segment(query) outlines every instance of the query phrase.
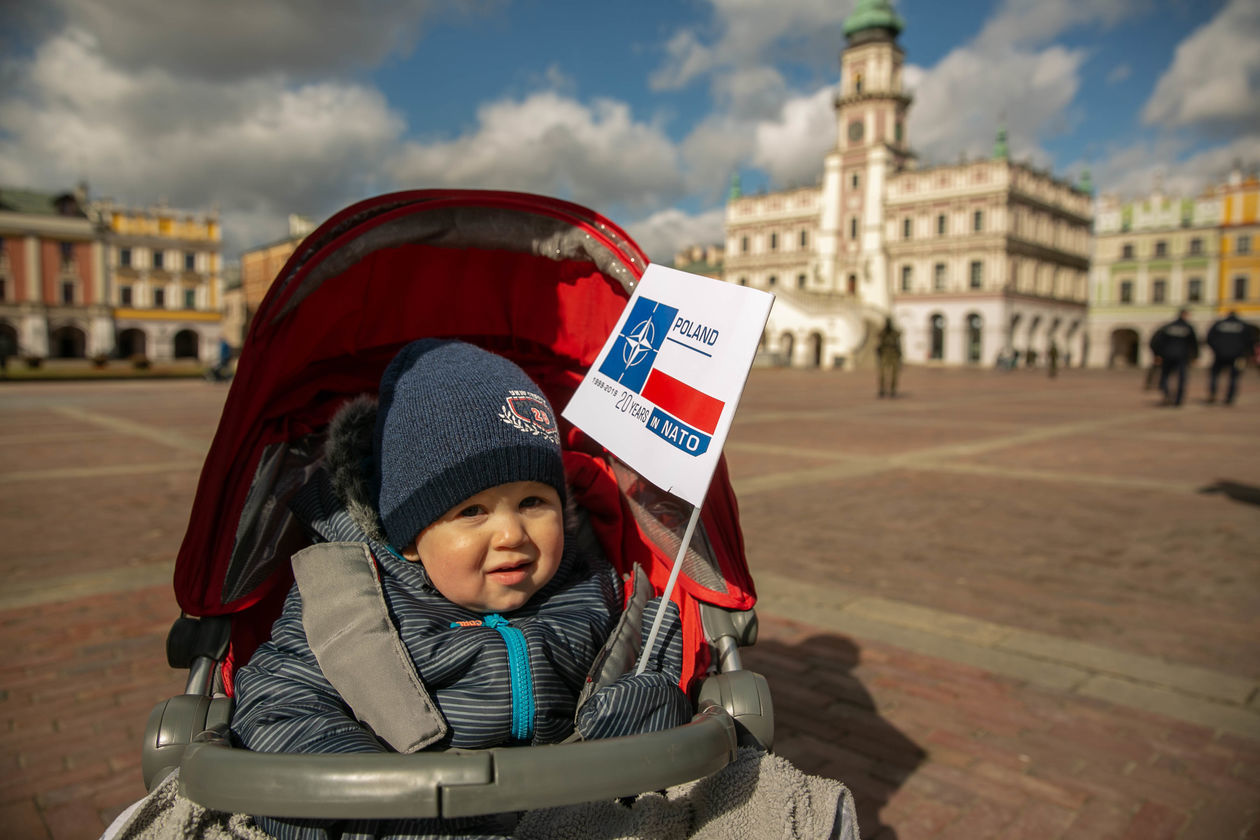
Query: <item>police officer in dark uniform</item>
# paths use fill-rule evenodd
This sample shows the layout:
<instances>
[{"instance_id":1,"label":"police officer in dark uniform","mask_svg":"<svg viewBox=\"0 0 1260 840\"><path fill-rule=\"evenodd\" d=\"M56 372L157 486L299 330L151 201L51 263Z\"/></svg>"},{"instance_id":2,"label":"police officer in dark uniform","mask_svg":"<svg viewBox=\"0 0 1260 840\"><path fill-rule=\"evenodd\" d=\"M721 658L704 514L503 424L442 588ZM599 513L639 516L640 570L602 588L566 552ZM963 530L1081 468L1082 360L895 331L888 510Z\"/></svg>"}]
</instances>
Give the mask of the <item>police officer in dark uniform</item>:
<instances>
[{"instance_id":1,"label":"police officer in dark uniform","mask_svg":"<svg viewBox=\"0 0 1260 840\"><path fill-rule=\"evenodd\" d=\"M1159 386L1164 395L1163 405L1181 405L1183 401L1187 368L1198 356L1198 340L1194 328L1188 321L1189 310L1183 309L1179 311L1177 319L1159 328L1153 336L1150 343L1151 350L1161 359L1161 373ZM1177 378L1177 386L1175 398L1169 393L1169 377L1174 374Z\"/></svg>"},{"instance_id":2,"label":"police officer in dark uniform","mask_svg":"<svg viewBox=\"0 0 1260 840\"><path fill-rule=\"evenodd\" d=\"M1235 311L1231 311L1228 316L1215 322L1210 328L1206 340L1214 355L1210 373L1208 403L1216 401L1218 375L1228 369L1229 379L1224 402L1227 406L1235 400L1240 367L1252 353L1256 338L1256 327L1239 319Z\"/></svg>"}]
</instances>

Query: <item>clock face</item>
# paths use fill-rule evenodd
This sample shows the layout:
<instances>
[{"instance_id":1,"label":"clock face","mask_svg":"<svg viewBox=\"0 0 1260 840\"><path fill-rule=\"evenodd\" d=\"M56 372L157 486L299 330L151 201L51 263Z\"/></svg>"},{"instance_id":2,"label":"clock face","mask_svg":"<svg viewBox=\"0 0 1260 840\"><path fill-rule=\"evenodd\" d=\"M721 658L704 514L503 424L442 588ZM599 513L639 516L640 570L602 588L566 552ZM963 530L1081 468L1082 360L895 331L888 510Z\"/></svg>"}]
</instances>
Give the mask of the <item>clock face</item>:
<instances>
[{"instance_id":1,"label":"clock face","mask_svg":"<svg viewBox=\"0 0 1260 840\"><path fill-rule=\"evenodd\" d=\"M863 138L864 128L862 121L858 120L850 121L848 128L848 135L851 142L858 142Z\"/></svg>"}]
</instances>

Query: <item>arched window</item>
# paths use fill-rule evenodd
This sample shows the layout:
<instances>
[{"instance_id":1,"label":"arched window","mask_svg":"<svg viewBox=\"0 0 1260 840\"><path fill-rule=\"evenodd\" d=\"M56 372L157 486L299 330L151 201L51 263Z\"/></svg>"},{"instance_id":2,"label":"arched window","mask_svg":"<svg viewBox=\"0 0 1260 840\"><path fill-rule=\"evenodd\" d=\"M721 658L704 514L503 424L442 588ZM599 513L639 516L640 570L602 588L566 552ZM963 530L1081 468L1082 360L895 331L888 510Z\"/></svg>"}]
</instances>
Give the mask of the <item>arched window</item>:
<instances>
[{"instance_id":1,"label":"arched window","mask_svg":"<svg viewBox=\"0 0 1260 840\"><path fill-rule=\"evenodd\" d=\"M983 323L982 317L976 313L970 313L967 317L967 362L972 363L980 363L983 347L983 339L982 335Z\"/></svg>"},{"instance_id":2,"label":"arched window","mask_svg":"<svg viewBox=\"0 0 1260 840\"><path fill-rule=\"evenodd\" d=\"M198 358L200 339L197 333L191 330L180 330L174 337L174 354L175 358Z\"/></svg>"},{"instance_id":3,"label":"arched window","mask_svg":"<svg viewBox=\"0 0 1260 840\"><path fill-rule=\"evenodd\" d=\"M938 312L930 316L930 354L929 358L933 360L943 360L944 354L945 330L945 317Z\"/></svg>"}]
</instances>

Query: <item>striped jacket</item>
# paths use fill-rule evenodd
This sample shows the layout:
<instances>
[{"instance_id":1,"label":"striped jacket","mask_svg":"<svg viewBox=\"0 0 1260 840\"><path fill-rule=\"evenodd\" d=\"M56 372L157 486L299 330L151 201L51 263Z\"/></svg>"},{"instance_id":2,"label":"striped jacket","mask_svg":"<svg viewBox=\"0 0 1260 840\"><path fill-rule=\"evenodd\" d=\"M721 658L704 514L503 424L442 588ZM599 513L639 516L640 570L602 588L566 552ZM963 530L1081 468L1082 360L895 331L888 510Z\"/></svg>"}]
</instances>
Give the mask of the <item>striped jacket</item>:
<instances>
[{"instance_id":1,"label":"striped jacket","mask_svg":"<svg viewBox=\"0 0 1260 840\"><path fill-rule=\"evenodd\" d=\"M439 713L440 736L415 744L419 747L481 748L514 743L554 743L571 735L576 727L586 739L665 729L688 721L692 708L678 686L682 655L681 626L671 604L650 672L591 685L587 680L621 614L622 582L598 551L583 550L575 533L566 533L565 553L556 576L525 606L503 617L508 627L488 626L483 617L446 601L429 582L422 565L405 561L368 533L351 513L324 469L315 473L290 504L317 541L358 544L371 558L390 623ZM295 583L272 630L272 636L237 673L232 733L239 746L265 752L346 753L412 749L384 738L345 697L364 684L370 696L374 673L325 674L308 637L302 589ZM418 837L457 828L438 821L422 820L382 825L357 823L345 836ZM258 819L262 826L280 839L327 837L328 823ZM644 612L640 641L659 605L653 601ZM520 658L528 659L528 682L522 687Z\"/></svg>"}]
</instances>

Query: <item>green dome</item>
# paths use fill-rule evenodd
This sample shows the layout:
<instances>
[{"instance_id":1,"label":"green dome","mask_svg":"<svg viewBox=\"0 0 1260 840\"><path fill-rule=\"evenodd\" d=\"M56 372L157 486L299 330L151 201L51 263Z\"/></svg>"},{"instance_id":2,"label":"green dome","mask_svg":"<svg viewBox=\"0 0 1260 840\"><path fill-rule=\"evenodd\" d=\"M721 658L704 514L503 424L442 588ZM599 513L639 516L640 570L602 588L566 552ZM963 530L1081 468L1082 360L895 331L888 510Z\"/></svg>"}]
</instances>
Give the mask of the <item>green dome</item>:
<instances>
[{"instance_id":1,"label":"green dome","mask_svg":"<svg viewBox=\"0 0 1260 840\"><path fill-rule=\"evenodd\" d=\"M892 7L890 0L860 0L854 10L845 21L844 30L845 37L851 39L859 32L875 29L889 30L895 37L904 27L904 23Z\"/></svg>"}]
</instances>

